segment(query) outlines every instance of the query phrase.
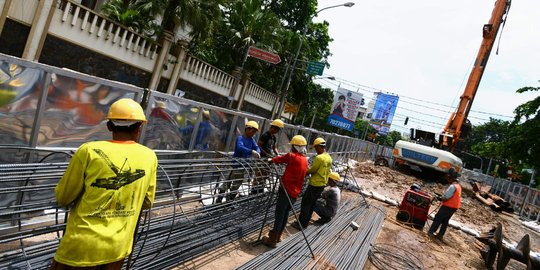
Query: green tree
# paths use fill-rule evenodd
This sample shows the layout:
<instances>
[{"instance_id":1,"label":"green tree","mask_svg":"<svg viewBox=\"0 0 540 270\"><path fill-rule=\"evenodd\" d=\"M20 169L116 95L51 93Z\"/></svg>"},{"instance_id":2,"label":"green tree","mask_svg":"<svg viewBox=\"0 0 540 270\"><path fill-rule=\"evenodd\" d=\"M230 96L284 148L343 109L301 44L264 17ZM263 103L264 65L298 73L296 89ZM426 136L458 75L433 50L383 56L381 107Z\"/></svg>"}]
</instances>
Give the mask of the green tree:
<instances>
[{"instance_id":1,"label":"green tree","mask_svg":"<svg viewBox=\"0 0 540 270\"><path fill-rule=\"evenodd\" d=\"M225 33L229 40L229 44L232 48L235 55L236 65L241 65L248 47L252 45L266 49L272 50L274 46L279 46L279 42L275 38L276 30L281 27L279 20L271 10L264 7L260 0L245 0L241 1L237 1L226 9L225 16L225 25L229 27L229 32ZM255 66L260 62L251 61Z\"/></svg>"},{"instance_id":2,"label":"green tree","mask_svg":"<svg viewBox=\"0 0 540 270\"><path fill-rule=\"evenodd\" d=\"M540 95L535 98L520 105L514 110L515 120L511 123L506 146L510 150L509 154L512 160L516 161L520 160L525 163L529 164L535 168L540 168L540 137L537 135L540 134L540 118L539 114L540 104ZM517 90L516 93L521 93L540 90L540 87L524 87Z\"/></svg>"},{"instance_id":3,"label":"green tree","mask_svg":"<svg viewBox=\"0 0 540 270\"><path fill-rule=\"evenodd\" d=\"M147 34L152 35L153 31L152 32L153 26L152 20L149 20L150 14L144 12L144 10L139 10L135 4L128 0L111 0L102 5L101 12L110 19L126 27L131 28L136 31L142 34Z\"/></svg>"},{"instance_id":4,"label":"green tree","mask_svg":"<svg viewBox=\"0 0 540 270\"><path fill-rule=\"evenodd\" d=\"M300 113L296 119L296 124L300 124L304 123L303 126L309 126L313 118L313 127L320 130L325 130L326 124L326 119L329 113L332 104L333 98L333 93L331 89L323 87L310 81L306 82L307 83L309 90L305 91L311 93L302 97L295 97L296 100L302 100L301 103Z\"/></svg>"},{"instance_id":5,"label":"green tree","mask_svg":"<svg viewBox=\"0 0 540 270\"><path fill-rule=\"evenodd\" d=\"M387 135L387 136L389 139L389 141L387 142L391 143L387 146L394 147L395 143L400 140L402 139L401 133L397 131L390 131Z\"/></svg>"},{"instance_id":6,"label":"green tree","mask_svg":"<svg viewBox=\"0 0 540 270\"><path fill-rule=\"evenodd\" d=\"M490 118L490 121L477 126L473 126L472 130L466 140L466 145L469 145L472 153L489 158L504 158L507 154L505 145L509 130L510 122L498 119Z\"/></svg>"}]
</instances>

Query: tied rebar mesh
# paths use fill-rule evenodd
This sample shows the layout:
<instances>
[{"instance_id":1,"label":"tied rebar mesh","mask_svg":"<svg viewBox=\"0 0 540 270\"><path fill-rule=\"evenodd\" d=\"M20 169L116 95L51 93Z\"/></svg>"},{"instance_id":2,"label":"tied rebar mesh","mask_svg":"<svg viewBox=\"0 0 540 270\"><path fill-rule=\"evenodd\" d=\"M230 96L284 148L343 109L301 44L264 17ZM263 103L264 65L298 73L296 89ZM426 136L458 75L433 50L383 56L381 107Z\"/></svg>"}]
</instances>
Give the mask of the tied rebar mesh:
<instances>
[{"instance_id":1,"label":"tied rebar mesh","mask_svg":"<svg viewBox=\"0 0 540 270\"><path fill-rule=\"evenodd\" d=\"M123 266L127 269L164 269L173 267L201 255L218 256L210 251L252 233L273 222L277 184L284 168L262 160L242 159L235 159L219 154L204 153L176 154L158 154L159 163L157 175L157 187L154 205L150 211L142 211L132 253ZM56 205L54 191L56 185L67 167L68 162L51 162L47 163L15 164L0 165L0 269L48 269L65 229L65 225L69 211ZM345 167L340 156L335 156L336 164L334 171ZM299 212L300 200L294 206ZM52 159L47 157L41 161Z\"/></svg>"}]
</instances>

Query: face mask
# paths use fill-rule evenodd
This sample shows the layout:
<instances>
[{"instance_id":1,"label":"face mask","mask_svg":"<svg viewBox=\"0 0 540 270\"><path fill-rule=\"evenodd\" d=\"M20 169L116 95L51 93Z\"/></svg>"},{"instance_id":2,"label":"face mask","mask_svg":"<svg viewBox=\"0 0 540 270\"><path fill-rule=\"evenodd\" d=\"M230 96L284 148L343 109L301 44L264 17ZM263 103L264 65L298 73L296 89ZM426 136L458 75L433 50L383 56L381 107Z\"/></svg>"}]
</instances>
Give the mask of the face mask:
<instances>
[{"instance_id":1,"label":"face mask","mask_svg":"<svg viewBox=\"0 0 540 270\"><path fill-rule=\"evenodd\" d=\"M303 155L306 155L307 154L307 150L306 146L303 146L293 145L294 149Z\"/></svg>"}]
</instances>

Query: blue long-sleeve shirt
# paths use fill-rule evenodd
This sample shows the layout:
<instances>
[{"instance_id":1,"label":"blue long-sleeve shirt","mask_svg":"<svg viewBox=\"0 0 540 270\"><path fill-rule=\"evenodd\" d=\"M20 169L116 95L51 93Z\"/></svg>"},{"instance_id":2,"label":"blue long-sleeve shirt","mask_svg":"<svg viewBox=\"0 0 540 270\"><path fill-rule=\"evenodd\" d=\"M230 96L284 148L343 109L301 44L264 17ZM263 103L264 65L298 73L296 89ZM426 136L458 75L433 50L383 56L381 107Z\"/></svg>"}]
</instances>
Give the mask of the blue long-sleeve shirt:
<instances>
[{"instance_id":1,"label":"blue long-sleeve shirt","mask_svg":"<svg viewBox=\"0 0 540 270\"><path fill-rule=\"evenodd\" d=\"M236 138L236 142L233 157L240 158L250 158L252 155L252 150L254 150L260 153L260 149L256 142L253 138L248 138L243 135L241 135Z\"/></svg>"}]
</instances>

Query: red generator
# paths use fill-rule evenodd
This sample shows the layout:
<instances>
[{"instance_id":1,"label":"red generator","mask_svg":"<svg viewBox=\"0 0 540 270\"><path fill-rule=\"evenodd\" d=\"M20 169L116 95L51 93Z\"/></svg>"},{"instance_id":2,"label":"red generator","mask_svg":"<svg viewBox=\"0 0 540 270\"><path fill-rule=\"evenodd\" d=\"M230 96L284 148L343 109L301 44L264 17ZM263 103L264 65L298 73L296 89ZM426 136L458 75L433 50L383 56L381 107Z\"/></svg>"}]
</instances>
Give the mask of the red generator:
<instances>
[{"instance_id":1,"label":"red generator","mask_svg":"<svg viewBox=\"0 0 540 270\"><path fill-rule=\"evenodd\" d=\"M427 221L431 202L430 196L426 193L421 191L420 186L413 184L406 192L400 205L399 210L395 218L400 221L409 223L418 229L422 229Z\"/></svg>"}]
</instances>

